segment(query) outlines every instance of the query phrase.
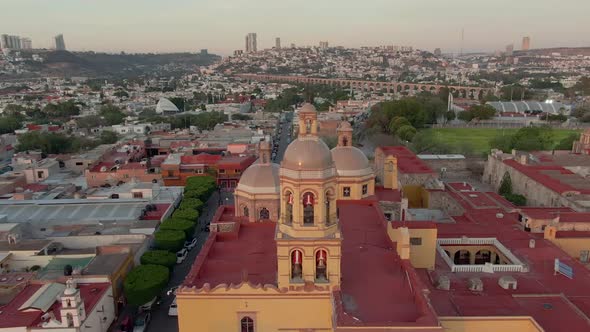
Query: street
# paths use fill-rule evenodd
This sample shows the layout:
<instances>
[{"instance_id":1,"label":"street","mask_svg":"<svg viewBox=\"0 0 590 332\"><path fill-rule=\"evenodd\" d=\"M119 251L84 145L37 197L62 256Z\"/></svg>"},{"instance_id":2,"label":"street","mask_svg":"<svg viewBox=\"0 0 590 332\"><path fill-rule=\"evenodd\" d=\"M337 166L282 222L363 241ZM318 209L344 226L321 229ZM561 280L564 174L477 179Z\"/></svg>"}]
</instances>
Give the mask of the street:
<instances>
[{"instance_id":1,"label":"street","mask_svg":"<svg viewBox=\"0 0 590 332\"><path fill-rule=\"evenodd\" d=\"M218 206L220 199L224 204L229 205L233 204L233 192L214 192L203 209L202 215L199 218L199 229L196 230L195 235L198 241L196 246L189 253L183 263L176 265L171 275L170 281L162 293L160 306L151 310L152 320L147 329L148 332L161 332L159 331L173 332L178 331L178 324L177 317L168 316L168 309L174 298L174 295L166 296L166 292L172 287L180 285L184 280L185 277L189 272L202 246L210 233L199 230L201 227L210 222Z\"/></svg>"},{"instance_id":2,"label":"street","mask_svg":"<svg viewBox=\"0 0 590 332\"><path fill-rule=\"evenodd\" d=\"M148 332L158 332L163 331L170 332L174 332L178 331L178 322L177 317L168 316L169 307L174 298L174 295L167 296L166 292L171 288L179 285L183 282L185 277L189 272L194 262L210 232L201 231L201 227L210 222L219 204L233 205L233 192L216 191L209 199L202 213L199 217L199 228L194 232L197 239L197 245L189 253L184 262L175 266L167 286L162 292L160 305L151 310L152 319L147 329ZM276 156L272 159L276 163L280 163L287 147L291 140L289 133L291 132L291 120L289 116L281 125L281 131L280 138L277 143Z\"/></svg>"}]
</instances>

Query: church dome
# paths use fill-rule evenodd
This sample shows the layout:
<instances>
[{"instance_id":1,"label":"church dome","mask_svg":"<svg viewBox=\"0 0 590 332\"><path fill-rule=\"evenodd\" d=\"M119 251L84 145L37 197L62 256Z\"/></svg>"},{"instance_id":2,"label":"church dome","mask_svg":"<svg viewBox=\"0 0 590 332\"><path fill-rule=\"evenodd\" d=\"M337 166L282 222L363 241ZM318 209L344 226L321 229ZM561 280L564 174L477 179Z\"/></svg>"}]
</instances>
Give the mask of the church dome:
<instances>
[{"instance_id":1,"label":"church dome","mask_svg":"<svg viewBox=\"0 0 590 332\"><path fill-rule=\"evenodd\" d=\"M368 159L360 149L350 146L344 147L336 147L331 150L331 155L336 167L338 174L342 176L361 176L369 174L372 172Z\"/></svg>"},{"instance_id":2,"label":"church dome","mask_svg":"<svg viewBox=\"0 0 590 332\"><path fill-rule=\"evenodd\" d=\"M309 137L302 137L297 139L290 143L285 152L281 166L285 168L296 170L322 170L333 167L333 160L329 148L322 140L314 136Z\"/></svg>"},{"instance_id":3,"label":"church dome","mask_svg":"<svg viewBox=\"0 0 590 332\"><path fill-rule=\"evenodd\" d=\"M236 189L251 193L278 194L279 192L279 165L272 163L263 164L257 162L246 169L240 178L240 180Z\"/></svg>"}]
</instances>

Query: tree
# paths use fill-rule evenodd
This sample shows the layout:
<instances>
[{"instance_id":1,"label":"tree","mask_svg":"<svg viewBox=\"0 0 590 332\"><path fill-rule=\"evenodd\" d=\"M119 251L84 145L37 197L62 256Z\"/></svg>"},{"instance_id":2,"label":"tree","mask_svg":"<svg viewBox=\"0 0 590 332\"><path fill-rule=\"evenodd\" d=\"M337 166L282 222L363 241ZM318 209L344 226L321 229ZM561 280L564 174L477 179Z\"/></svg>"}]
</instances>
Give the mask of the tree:
<instances>
[{"instance_id":1,"label":"tree","mask_svg":"<svg viewBox=\"0 0 590 332\"><path fill-rule=\"evenodd\" d=\"M14 115L7 115L9 116L4 116L0 117L0 134L13 133L16 129L21 129L23 124L22 120L22 116Z\"/></svg>"},{"instance_id":2,"label":"tree","mask_svg":"<svg viewBox=\"0 0 590 332\"><path fill-rule=\"evenodd\" d=\"M102 106L99 112L100 116L104 118L105 124L109 126L115 125L123 123L126 116L118 107L111 104L107 104Z\"/></svg>"},{"instance_id":3,"label":"tree","mask_svg":"<svg viewBox=\"0 0 590 332\"><path fill-rule=\"evenodd\" d=\"M184 209L182 210L178 209L172 214L172 218L188 220L194 223L198 221L197 220L199 216L199 212L193 209Z\"/></svg>"},{"instance_id":4,"label":"tree","mask_svg":"<svg viewBox=\"0 0 590 332\"><path fill-rule=\"evenodd\" d=\"M517 206L525 206L526 204L526 197L522 195L518 194L506 194L502 196Z\"/></svg>"},{"instance_id":5,"label":"tree","mask_svg":"<svg viewBox=\"0 0 590 332\"><path fill-rule=\"evenodd\" d=\"M235 113L237 114L232 114L231 118L233 119L231 120L239 120L243 121L252 120L252 117L250 115L239 113Z\"/></svg>"},{"instance_id":6,"label":"tree","mask_svg":"<svg viewBox=\"0 0 590 332\"><path fill-rule=\"evenodd\" d=\"M566 137L561 140L554 148L556 150L571 150L574 142L579 140L579 136L581 136L577 133L572 133Z\"/></svg>"},{"instance_id":7,"label":"tree","mask_svg":"<svg viewBox=\"0 0 590 332\"><path fill-rule=\"evenodd\" d=\"M400 127L397 131L397 136L401 139L407 141L412 141L417 132L416 128L410 125L405 125Z\"/></svg>"},{"instance_id":8,"label":"tree","mask_svg":"<svg viewBox=\"0 0 590 332\"><path fill-rule=\"evenodd\" d=\"M501 135L496 135L490 142L490 147L494 149L498 149L503 151L505 152L509 152L512 150L513 146L513 135L505 135L499 134Z\"/></svg>"},{"instance_id":9,"label":"tree","mask_svg":"<svg viewBox=\"0 0 590 332\"><path fill-rule=\"evenodd\" d=\"M149 264L147 265L141 265L134 268L127 275L124 282L124 293L129 304L136 305L141 305L146 303L158 295L164 288L168 282L169 278L169 270L166 266Z\"/></svg>"},{"instance_id":10,"label":"tree","mask_svg":"<svg viewBox=\"0 0 590 332\"><path fill-rule=\"evenodd\" d=\"M160 227L161 230L177 231L181 231L185 234L185 238L188 239L192 238L193 236L196 224L196 219L195 221L191 221L187 219L182 219L176 216L174 216L161 224ZM182 210L185 211L191 211L189 210Z\"/></svg>"},{"instance_id":11,"label":"tree","mask_svg":"<svg viewBox=\"0 0 590 332\"><path fill-rule=\"evenodd\" d=\"M115 92L114 95L115 96L119 98L128 98L129 96L129 95L126 91L122 90L119 90Z\"/></svg>"},{"instance_id":12,"label":"tree","mask_svg":"<svg viewBox=\"0 0 590 332\"><path fill-rule=\"evenodd\" d=\"M413 138L412 143L410 146L416 154L427 152L434 154L441 154L452 153L453 150L451 146L444 142L441 138L439 134L431 130L420 130Z\"/></svg>"},{"instance_id":13,"label":"tree","mask_svg":"<svg viewBox=\"0 0 590 332\"><path fill-rule=\"evenodd\" d=\"M108 130L103 130L100 135L99 138L100 144L113 144L117 142L119 138L119 136L116 132Z\"/></svg>"},{"instance_id":14,"label":"tree","mask_svg":"<svg viewBox=\"0 0 590 332\"><path fill-rule=\"evenodd\" d=\"M175 252L179 250L183 247L186 237L185 233L181 231L175 230L159 230L154 233L155 240L156 246L160 249Z\"/></svg>"},{"instance_id":15,"label":"tree","mask_svg":"<svg viewBox=\"0 0 590 332\"><path fill-rule=\"evenodd\" d=\"M88 129L95 128L103 125L105 121L99 116L95 115L91 115L83 117L77 119L76 121L77 125L79 128Z\"/></svg>"},{"instance_id":16,"label":"tree","mask_svg":"<svg viewBox=\"0 0 590 332\"><path fill-rule=\"evenodd\" d=\"M447 111L445 114L445 116L447 121L451 121L455 119L456 117L456 115L454 111Z\"/></svg>"},{"instance_id":17,"label":"tree","mask_svg":"<svg viewBox=\"0 0 590 332\"><path fill-rule=\"evenodd\" d=\"M192 198L188 198L184 197L182 201L178 208L178 210L195 210L199 212L200 213L204 204L203 203L200 199Z\"/></svg>"},{"instance_id":18,"label":"tree","mask_svg":"<svg viewBox=\"0 0 590 332\"><path fill-rule=\"evenodd\" d=\"M176 263L176 255L173 253L166 250L151 250L146 252L142 255L140 260L142 265L161 265L167 267L168 269L172 269Z\"/></svg>"},{"instance_id":19,"label":"tree","mask_svg":"<svg viewBox=\"0 0 590 332\"><path fill-rule=\"evenodd\" d=\"M512 186L510 174L507 171L503 176L498 192L501 195L512 194Z\"/></svg>"},{"instance_id":20,"label":"tree","mask_svg":"<svg viewBox=\"0 0 590 332\"><path fill-rule=\"evenodd\" d=\"M392 134L396 134L397 130L401 127L406 126L411 126L410 122L404 117L399 116L395 116L391 121L389 125L389 132Z\"/></svg>"}]
</instances>

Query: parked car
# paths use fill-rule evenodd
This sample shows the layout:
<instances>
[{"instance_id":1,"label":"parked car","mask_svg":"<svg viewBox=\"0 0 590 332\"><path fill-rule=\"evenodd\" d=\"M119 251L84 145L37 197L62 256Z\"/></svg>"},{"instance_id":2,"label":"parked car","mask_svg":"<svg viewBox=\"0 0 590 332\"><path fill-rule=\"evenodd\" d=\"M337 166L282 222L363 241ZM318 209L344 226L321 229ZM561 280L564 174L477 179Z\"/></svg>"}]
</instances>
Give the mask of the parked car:
<instances>
[{"instance_id":1,"label":"parked car","mask_svg":"<svg viewBox=\"0 0 590 332\"><path fill-rule=\"evenodd\" d=\"M171 288L166 292L167 297L168 296L173 295L175 295L176 291L179 287L180 286L175 286Z\"/></svg>"},{"instance_id":2,"label":"parked car","mask_svg":"<svg viewBox=\"0 0 590 332\"><path fill-rule=\"evenodd\" d=\"M175 297L169 308L168 315L171 316L178 316L177 306L177 302L176 297Z\"/></svg>"},{"instance_id":3,"label":"parked car","mask_svg":"<svg viewBox=\"0 0 590 332\"><path fill-rule=\"evenodd\" d=\"M148 302L140 306L139 309L141 311L147 311L151 310L156 303L159 302L158 297L156 296Z\"/></svg>"},{"instance_id":4,"label":"parked car","mask_svg":"<svg viewBox=\"0 0 590 332\"><path fill-rule=\"evenodd\" d=\"M149 312L145 312L136 317L135 324L135 325L133 329L133 332L144 332L147 330L147 326L148 326L151 319L151 315Z\"/></svg>"},{"instance_id":5,"label":"parked car","mask_svg":"<svg viewBox=\"0 0 590 332\"><path fill-rule=\"evenodd\" d=\"M133 331L134 324L133 318L131 315L127 315L122 319L120 324L119 325L115 330L115 332L129 332Z\"/></svg>"},{"instance_id":6,"label":"parked car","mask_svg":"<svg viewBox=\"0 0 590 332\"><path fill-rule=\"evenodd\" d=\"M184 245L184 249L185 248L190 251L191 250L195 247L197 243L197 239L195 238L194 238L193 239L189 241L190 240L185 241Z\"/></svg>"},{"instance_id":7,"label":"parked car","mask_svg":"<svg viewBox=\"0 0 590 332\"><path fill-rule=\"evenodd\" d=\"M186 258L188 254L188 250L185 248L182 249L176 253L177 260L177 264L181 264Z\"/></svg>"}]
</instances>

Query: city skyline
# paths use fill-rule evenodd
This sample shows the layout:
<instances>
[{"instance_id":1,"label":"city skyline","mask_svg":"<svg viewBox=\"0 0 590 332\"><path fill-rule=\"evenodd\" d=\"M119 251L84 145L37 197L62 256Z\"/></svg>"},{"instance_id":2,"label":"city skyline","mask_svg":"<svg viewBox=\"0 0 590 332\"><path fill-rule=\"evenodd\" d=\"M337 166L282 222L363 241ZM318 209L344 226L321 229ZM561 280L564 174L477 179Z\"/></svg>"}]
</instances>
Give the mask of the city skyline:
<instances>
[{"instance_id":1,"label":"city skyline","mask_svg":"<svg viewBox=\"0 0 590 332\"><path fill-rule=\"evenodd\" d=\"M444 4L433 0L416 3L376 0L369 6L365 3L329 0L321 2L272 2L268 0L257 0L249 2L230 0L219 3L208 3L183 0L174 0L171 5L153 0L131 0L120 3L113 0L76 2L68 0L58 0L42 2L31 0L5 0L2 7L9 12L26 12L29 19L25 21L12 14L0 22L0 33L27 36L34 41L36 47L51 48L53 36L62 33L68 39L69 49L114 52L153 52L196 51L206 47L213 53L228 55L235 50L244 48L244 36L249 32L257 32L259 50L273 47L277 36L287 45L318 45L319 41L329 41L330 45L349 47L389 45L411 45L420 49L433 50L440 47L444 53L458 53L461 47L461 29L465 30L464 52L501 50L508 44L519 44L524 36L530 36L532 48L590 46L590 36L576 32L590 31L590 22L584 20L583 13L590 11L590 3L567 0L557 7L539 6L531 0L515 3L502 0L491 4L476 4L462 0ZM311 3L315 10L303 10ZM573 6L577 7L575 11L568 10Z\"/></svg>"}]
</instances>

